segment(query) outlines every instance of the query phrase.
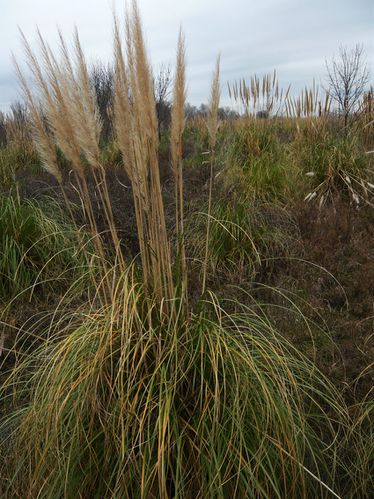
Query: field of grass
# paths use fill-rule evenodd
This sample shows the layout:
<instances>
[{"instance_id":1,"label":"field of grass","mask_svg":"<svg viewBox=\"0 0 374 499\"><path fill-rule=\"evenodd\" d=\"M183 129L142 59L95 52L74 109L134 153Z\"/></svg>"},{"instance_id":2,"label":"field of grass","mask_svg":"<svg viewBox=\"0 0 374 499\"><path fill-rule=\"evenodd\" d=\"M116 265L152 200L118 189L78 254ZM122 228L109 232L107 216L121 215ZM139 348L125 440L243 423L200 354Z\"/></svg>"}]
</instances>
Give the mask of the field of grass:
<instances>
[{"instance_id":1,"label":"field of grass","mask_svg":"<svg viewBox=\"0 0 374 499\"><path fill-rule=\"evenodd\" d=\"M135 3L128 14L124 37L121 23L115 19L113 88L109 108L102 110L77 33L71 48L61 35L59 55L53 53L41 35L36 52L23 40L34 83L17 70L26 103L0 119L0 497L11 498L331 498L369 498L373 489L374 457L373 434L374 286L374 116L372 91L365 94L360 110L347 124L314 88L297 99L278 89L276 75L230 85L230 94L242 113L220 120L220 60L216 59L207 114L186 119L185 40L179 34L169 124L159 127L151 66L145 48L139 13Z\"/></svg>"}]
</instances>

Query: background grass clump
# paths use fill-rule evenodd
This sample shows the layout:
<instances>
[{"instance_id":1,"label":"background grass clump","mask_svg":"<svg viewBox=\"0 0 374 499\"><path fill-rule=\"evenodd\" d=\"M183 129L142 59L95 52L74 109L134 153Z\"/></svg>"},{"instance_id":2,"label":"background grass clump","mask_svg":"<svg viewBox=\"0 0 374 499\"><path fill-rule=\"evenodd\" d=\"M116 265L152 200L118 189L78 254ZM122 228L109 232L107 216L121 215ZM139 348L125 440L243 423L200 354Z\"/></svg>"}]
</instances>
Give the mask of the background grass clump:
<instances>
[{"instance_id":1,"label":"background grass clump","mask_svg":"<svg viewBox=\"0 0 374 499\"><path fill-rule=\"evenodd\" d=\"M373 188L373 175L370 157L365 151L360 134L352 130L343 133L334 123L328 124L323 121L319 123L313 121L300 127L299 132L291 146L291 155L299 170L305 178L303 192L307 196L307 200L317 198L321 204L330 199L343 195L356 204L364 203L370 199Z\"/></svg>"},{"instance_id":2,"label":"background grass clump","mask_svg":"<svg viewBox=\"0 0 374 499\"><path fill-rule=\"evenodd\" d=\"M0 295L3 301L8 301L23 294L22 299L28 299L32 296L47 299L48 294L54 294L60 288L65 288L84 271L86 262L82 255L82 238L67 221L66 217L57 202L50 198L35 200L22 200L17 196L4 196L0 197Z\"/></svg>"},{"instance_id":3,"label":"background grass clump","mask_svg":"<svg viewBox=\"0 0 374 499\"><path fill-rule=\"evenodd\" d=\"M276 125L268 120L259 120L248 118L241 123L229 129L222 149L224 157L223 161L227 168L224 174L225 181L234 193L239 192L255 199L269 200L284 200L291 186L291 180L292 170L287 162L287 147L280 140L275 130Z\"/></svg>"},{"instance_id":4,"label":"background grass clump","mask_svg":"<svg viewBox=\"0 0 374 499\"><path fill-rule=\"evenodd\" d=\"M13 144L9 144L3 147L0 147L0 184L2 188L12 186L14 183L17 176L17 173L22 171L26 168L36 171L40 170L40 159L35 149L26 152L18 146Z\"/></svg>"},{"instance_id":5,"label":"background grass clump","mask_svg":"<svg viewBox=\"0 0 374 499\"><path fill-rule=\"evenodd\" d=\"M213 279L225 276L226 280L232 276L236 282L242 279L252 279L258 277L264 267L269 271L273 265L272 259L286 258L293 252L298 234L298 230L290 213L278 204L273 204L260 201L255 202L250 199L241 199L239 195L234 200L229 193L222 191L222 199L213 204L211 214L211 227L208 244L209 258L209 274ZM206 221L206 215L204 211L199 211L191 220L188 230L188 246L192 257L198 261L202 261L204 246L204 233Z\"/></svg>"}]
</instances>

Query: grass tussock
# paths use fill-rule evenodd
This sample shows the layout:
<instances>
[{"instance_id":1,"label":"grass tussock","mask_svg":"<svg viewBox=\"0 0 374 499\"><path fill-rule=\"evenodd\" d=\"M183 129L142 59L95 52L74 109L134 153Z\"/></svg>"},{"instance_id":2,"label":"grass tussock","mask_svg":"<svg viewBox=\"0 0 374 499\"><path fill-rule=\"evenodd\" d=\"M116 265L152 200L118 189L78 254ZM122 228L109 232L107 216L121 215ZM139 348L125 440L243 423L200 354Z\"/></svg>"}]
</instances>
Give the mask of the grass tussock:
<instances>
[{"instance_id":1,"label":"grass tussock","mask_svg":"<svg viewBox=\"0 0 374 499\"><path fill-rule=\"evenodd\" d=\"M253 279L265 265L269 271L272 264L271 259L275 254L279 258L285 258L292 253L296 241L297 233L295 222L287 211L279 206L263 203L255 206L247 200L239 198L235 200L225 199L214 202L211 211L211 228L208 241L208 276L212 279L223 277L229 278L234 276L234 280L247 279ZM192 219L188 228L188 250L196 261L202 261L204 253L206 232L205 231L207 214L203 211L199 211Z\"/></svg>"},{"instance_id":2,"label":"grass tussock","mask_svg":"<svg viewBox=\"0 0 374 499\"><path fill-rule=\"evenodd\" d=\"M306 201L317 200L320 206L342 195L347 197L351 202L357 205L366 203L371 200L374 183L373 174L369 155L365 153L360 135L351 131L342 135L324 120L319 123L315 121L301 127L292 146L292 155L301 172L309 180L309 191L306 195Z\"/></svg>"},{"instance_id":3,"label":"grass tussock","mask_svg":"<svg viewBox=\"0 0 374 499\"><path fill-rule=\"evenodd\" d=\"M58 330L50 338L12 377L14 384L30 391L30 400L25 406L22 402L23 391L15 390L21 398L18 415L7 422L8 446L16 462L6 487L13 497L25 495L45 497L286 497L306 497L312 489L318 497L329 497L328 484L333 487L336 446L332 445L337 435L329 416L344 427L346 415L339 405L339 397L327 380L304 358L283 341L264 318L244 308L235 315L227 315L213 296L203 304L203 311L185 321L182 314L166 322L157 302L144 302L144 289L134 285L131 273L126 273L115 289L116 299L110 307L93 312L75 329Z\"/></svg>"},{"instance_id":4,"label":"grass tussock","mask_svg":"<svg viewBox=\"0 0 374 499\"><path fill-rule=\"evenodd\" d=\"M229 191L240 193L241 197L245 196L250 202L254 200L271 201L284 201L292 191L295 171L287 160L287 149L278 136L277 129L277 123L268 123L264 120L257 120L253 118L249 118L236 126L231 127L223 141L223 161L225 165L223 172L224 176L224 183Z\"/></svg>"},{"instance_id":5,"label":"grass tussock","mask_svg":"<svg viewBox=\"0 0 374 499\"><path fill-rule=\"evenodd\" d=\"M55 178L71 211L59 155L63 155L71 168L70 183L78 194L86 227L90 232L96 268L90 275L93 292L88 295L87 303L54 318L35 344L23 353L1 387L2 398L13 408L0 424L2 462L0 490L5 497L105 497L175 498L210 497L263 498L338 497L342 479L347 472L342 461L342 449L350 435L348 411L340 395L312 363L283 339L259 307L242 305L235 299L222 306L209 288L209 257L216 251L216 261L229 261L235 267L260 258L251 226L254 222L242 203L239 210L213 204L219 143L220 66L217 58L207 116L198 125L204 126L207 163L207 223L201 249L201 269L197 295L190 298L184 206L183 157L183 137L185 133L185 50L183 34L179 33L170 136L171 166L174 195L175 246L168 230L160 172L160 146L152 73L145 45L139 12L135 1L125 17L124 33L117 17L114 21L114 70L113 127L116 151L131 185L140 255L133 263L121 248L121 234L109 195L105 155L101 150L102 129L97 102L77 32L71 50L60 33L60 56L55 55L39 32L39 53L34 52L24 36L22 40L37 91L34 95L18 68L18 73L33 124L33 135L44 166ZM253 195L243 196L246 201L277 196L283 189L284 151L251 116L235 131L238 148L229 152L247 177ZM98 199L108 229L109 245L99 230L94 201ZM278 99L279 89L269 76L264 82L263 97ZM230 237L221 241L218 220ZM87 246L81 255L87 262ZM269 168L275 161L279 168Z\"/></svg>"},{"instance_id":6,"label":"grass tussock","mask_svg":"<svg viewBox=\"0 0 374 499\"><path fill-rule=\"evenodd\" d=\"M76 233L72 224L67 221L60 206L51 199L45 199L38 202L34 201L22 200L18 197L8 197L0 196L0 295L5 304L12 299L29 299L34 295L40 296L40 290L45 296L56 292L56 286L68 287L71 282L82 274L87 263L80 253L85 238L87 254L90 246L88 239Z\"/></svg>"}]
</instances>

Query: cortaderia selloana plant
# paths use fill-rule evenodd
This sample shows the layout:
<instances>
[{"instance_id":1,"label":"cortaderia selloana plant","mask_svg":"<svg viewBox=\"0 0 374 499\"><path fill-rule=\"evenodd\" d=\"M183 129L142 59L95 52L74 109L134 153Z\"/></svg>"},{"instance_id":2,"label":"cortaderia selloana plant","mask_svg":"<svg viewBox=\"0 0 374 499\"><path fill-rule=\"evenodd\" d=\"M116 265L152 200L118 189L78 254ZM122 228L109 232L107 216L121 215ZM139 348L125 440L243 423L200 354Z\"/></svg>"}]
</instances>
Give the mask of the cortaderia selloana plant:
<instances>
[{"instance_id":1,"label":"cortaderia selloana plant","mask_svg":"<svg viewBox=\"0 0 374 499\"><path fill-rule=\"evenodd\" d=\"M52 322L43 342L24 353L2 387L2 399L13 408L3 417L0 431L2 459L0 489L2 497L75 498L277 498L338 497L339 444L344 438L347 417L343 402L328 380L302 355L283 339L260 310L236 303L220 303L204 281L200 300L188 300L188 263L185 257L182 160L185 96L185 50L183 34L179 34L171 129L171 161L175 182L177 242L175 249L167 232L158 158L158 137L151 69L136 2L126 15L124 43L119 19L114 22L115 96L114 111L116 138L122 153L123 165L131 182L140 250L140 265L127 259L120 246L120 229L115 225L106 180L106 171L99 154L100 121L88 77L87 64L76 32L72 53L60 33L60 58L39 34L40 55L23 39L36 93L19 70L19 77L33 121L35 141L47 170L65 187L55 154L59 148L71 163L76 187L95 246L99 271L93 275L96 292L90 301ZM109 257L95 217L87 178L94 179L95 192L109 225L115 259ZM219 75L217 64L213 85L210 114L212 150L217 122Z\"/></svg>"}]
</instances>

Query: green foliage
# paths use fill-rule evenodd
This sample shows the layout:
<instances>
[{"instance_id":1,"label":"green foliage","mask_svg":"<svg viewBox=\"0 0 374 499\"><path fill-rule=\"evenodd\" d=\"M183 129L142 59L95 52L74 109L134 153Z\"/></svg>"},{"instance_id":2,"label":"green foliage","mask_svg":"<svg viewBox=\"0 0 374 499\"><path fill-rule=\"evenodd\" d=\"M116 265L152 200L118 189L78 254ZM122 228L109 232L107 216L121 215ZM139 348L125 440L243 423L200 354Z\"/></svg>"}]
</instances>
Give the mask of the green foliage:
<instances>
[{"instance_id":1,"label":"green foliage","mask_svg":"<svg viewBox=\"0 0 374 499\"><path fill-rule=\"evenodd\" d=\"M353 408L356 412L356 416L350 432L352 451L351 459L352 459L353 478L352 497L360 497L364 498L369 497L369 491L372 491L374 487L374 402L371 397L371 392L369 392L367 399L357 406ZM371 364L370 368L374 367Z\"/></svg>"},{"instance_id":2,"label":"green foliage","mask_svg":"<svg viewBox=\"0 0 374 499\"><path fill-rule=\"evenodd\" d=\"M0 147L0 186L7 186L14 183L15 175L17 171L26 168L36 168L40 167L40 161L35 149L31 148L25 149L13 144L9 144L3 147Z\"/></svg>"},{"instance_id":3,"label":"green foliage","mask_svg":"<svg viewBox=\"0 0 374 499\"><path fill-rule=\"evenodd\" d=\"M285 210L280 206L254 202L249 200L242 200L238 198L235 202L224 199L216 202L212 207L211 224L208 247L209 255L209 272L213 275L227 272L235 275L239 274L253 277L267 258L278 256L288 253L294 238L294 223ZM201 260L203 255L206 220L206 216L202 215L198 218L193 217L190 223L189 232L187 240L191 247L191 251L195 258Z\"/></svg>"},{"instance_id":4,"label":"green foliage","mask_svg":"<svg viewBox=\"0 0 374 499\"><path fill-rule=\"evenodd\" d=\"M30 200L21 201L18 197L7 196L0 196L0 297L4 300L9 300L24 292L29 296L36 285L38 290L42 289L53 293L56 289L57 283L64 284L75 277L84 264L84 258L79 251L80 243L80 237L67 223L58 204L50 198L42 201Z\"/></svg>"},{"instance_id":5,"label":"green foliage","mask_svg":"<svg viewBox=\"0 0 374 499\"><path fill-rule=\"evenodd\" d=\"M362 200L367 201L369 192L373 190L373 175L370 169L370 160L363 147L359 134L353 129L346 133L324 122L317 123L312 121L301 127L295 140L292 144L292 150L291 157L307 180L304 184L304 195L308 192L307 199L318 199L322 205L329 197L339 194L348 195L357 205Z\"/></svg>"},{"instance_id":6,"label":"green foliage","mask_svg":"<svg viewBox=\"0 0 374 499\"><path fill-rule=\"evenodd\" d=\"M263 317L244 307L235 315L228 315L213 296L200 307L200 312L186 321L178 313L178 301L174 302L173 319L168 318L155 302L144 301L144 289L133 282L131 269L117 285L112 305L81 318L76 312L65 332L58 323L48 335L49 341L39 349L32 348L13 376L15 391L20 397L20 414L3 422L0 434L14 434L2 444L2 455L8 455L2 475L10 478L1 484L11 497L177 497L181 498L202 497L232 498L255 497L330 497L327 486L333 486L337 462L338 438L329 418L343 431L346 423L345 410L338 395L328 381L302 356L283 340ZM24 405L21 398L26 387L31 399ZM328 415L321 407L329 407Z\"/></svg>"},{"instance_id":7,"label":"green foliage","mask_svg":"<svg viewBox=\"0 0 374 499\"><path fill-rule=\"evenodd\" d=\"M224 170L226 185L233 190L239 190L243 195L253 198L259 198L267 200L284 199L288 189L293 168L287 163L286 148L279 139L273 128L274 126L266 120L258 120L250 119L237 126L232 127L222 148L223 154L223 161L226 166Z\"/></svg>"}]
</instances>

